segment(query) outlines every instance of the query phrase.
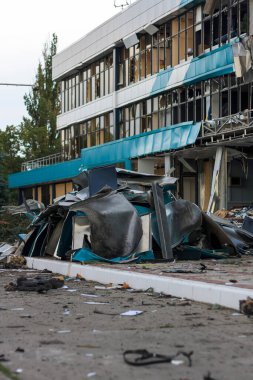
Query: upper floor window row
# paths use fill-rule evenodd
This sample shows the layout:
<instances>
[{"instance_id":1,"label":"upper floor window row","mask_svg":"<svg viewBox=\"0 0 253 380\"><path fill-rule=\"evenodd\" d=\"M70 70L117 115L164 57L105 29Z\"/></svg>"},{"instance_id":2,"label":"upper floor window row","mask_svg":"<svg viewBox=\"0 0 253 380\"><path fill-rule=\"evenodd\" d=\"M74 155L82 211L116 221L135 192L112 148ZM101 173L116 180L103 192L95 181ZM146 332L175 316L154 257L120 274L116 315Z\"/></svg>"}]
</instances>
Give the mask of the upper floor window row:
<instances>
[{"instance_id":1,"label":"upper floor window row","mask_svg":"<svg viewBox=\"0 0 253 380\"><path fill-rule=\"evenodd\" d=\"M112 54L106 55L106 57L95 62L86 67L77 74L66 79L61 82L61 112L66 112L83 105L87 103L110 93L113 91L113 58Z\"/></svg>"},{"instance_id":2,"label":"upper floor window row","mask_svg":"<svg viewBox=\"0 0 253 380\"><path fill-rule=\"evenodd\" d=\"M81 149L102 144L112 141L114 137L113 114L114 113L110 112L94 118L90 119L79 124L73 125L66 128L60 131L61 139L61 148L62 154L65 160L74 159L79 157Z\"/></svg>"},{"instance_id":3,"label":"upper floor window row","mask_svg":"<svg viewBox=\"0 0 253 380\"><path fill-rule=\"evenodd\" d=\"M207 51L228 42L233 38L248 32L249 18L249 0L222 0L216 3L216 7L212 15L205 15L201 5L189 10L169 21L160 25L158 32L152 36L147 33L139 34L139 43L127 49L123 47L117 49L116 69L113 65L113 53L87 66L77 74L62 81L61 86L61 112L66 112L127 86L137 82L164 69L176 66L180 63L198 56ZM116 85L114 81L115 69L117 74Z\"/></svg>"},{"instance_id":4,"label":"upper floor window row","mask_svg":"<svg viewBox=\"0 0 253 380\"><path fill-rule=\"evenodd\" d=\"M199 122L203 120L208 120L220 118L228 116L232 114L241 113L253 108L253 84L249 83L245 84L243 80L236 78L235 74L231 74L199 82L190 86L180 87L176 89L170 90L162 94L127 106L119 109L119 120L117 128L117 137L122 138L131 136L172 125L189 121Z\"/></svg>"},{"instance_id":5,"label":"upper floor window row","mask_svg":"<svg viewBox=\"0 0 253 380\"><path fill-rule=\"evenodd\" d=\"M146 33L139 35L139 43L128 49L123 47L120 49L119 62L118 89L139 81L147 77L167 68L173 67L182 62L198 56L204 52L228 42L232 38L248 32L248 0L223 0L215 3L217 4L212 15L205 15L203 11L203 6L196 7L159 26L159 31L152 36Z\"/></svg>"}]
</instances>

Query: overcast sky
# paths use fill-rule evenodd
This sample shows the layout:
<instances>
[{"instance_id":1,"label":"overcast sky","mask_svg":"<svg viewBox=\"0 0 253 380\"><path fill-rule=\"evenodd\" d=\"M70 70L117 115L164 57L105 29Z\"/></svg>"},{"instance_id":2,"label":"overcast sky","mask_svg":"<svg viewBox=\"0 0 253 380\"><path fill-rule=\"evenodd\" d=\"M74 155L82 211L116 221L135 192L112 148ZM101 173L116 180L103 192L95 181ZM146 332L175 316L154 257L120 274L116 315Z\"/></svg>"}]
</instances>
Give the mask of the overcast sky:
<instances>
[{"instance_id":1,"label":"overcast sky","mask_svg":"<svg viewBox=\"0 0 253 380\"><path fill-rule=\"evenodd\" d=\"M80 38L100 24L122 10L114 7L114 0L26 0L2 0L0 6L1 13L0 24L0 44L1 48L0 71L0 83L33 83L43 47L45 42L49 42L54 32L58 37L58 52L65 48ZM29 87L24 87L0 86L0 128L3 129L8 125L19 125L26 112L23 100L23 95L29 91ZM116 5L127 2L124 0L117 0Z\"/></svg>"}]
</instances>

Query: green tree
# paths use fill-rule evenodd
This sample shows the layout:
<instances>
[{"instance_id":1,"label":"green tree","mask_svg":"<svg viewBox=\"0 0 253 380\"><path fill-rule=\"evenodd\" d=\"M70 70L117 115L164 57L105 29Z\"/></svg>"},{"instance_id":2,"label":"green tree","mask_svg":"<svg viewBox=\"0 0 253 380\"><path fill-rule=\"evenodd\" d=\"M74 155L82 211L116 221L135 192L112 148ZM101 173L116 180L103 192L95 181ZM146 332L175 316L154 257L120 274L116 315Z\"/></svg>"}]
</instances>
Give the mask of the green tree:
<instances>
[{"instance_id":1,"label":"green tree","mask_svg":"<svg viewBox=\"0 0 253 380\"><path fill-rule=\"evenodd\" d=\"M16 196L16 192L8 190L7 189L8 174L12 173L19 172L21 168L22 158L20 155L20 136L19 129L12 125L6 127L5 131L0 130L0 206L6 204L10 201Z\"/></svg>"},{"instance_id":2,"label":"green tree","mask_svg":"<svg viewBox=\"0 0 253 380\"><path fill-rule=\"evenodd\" d=\"M22 149L27 160L33 159L56 153L60 151L60 142L57 136L56 125L56 117L60 110L59 89L58 85L52 79L52 57L56 54L57 46L57 37L54 33L50 44L45 44L43 52L43 60L39 64L37 70L35 83L30 93L24 96L24 101L29 117L24 117L21 126L21 131Z\"/></svg>"}]
</instances>

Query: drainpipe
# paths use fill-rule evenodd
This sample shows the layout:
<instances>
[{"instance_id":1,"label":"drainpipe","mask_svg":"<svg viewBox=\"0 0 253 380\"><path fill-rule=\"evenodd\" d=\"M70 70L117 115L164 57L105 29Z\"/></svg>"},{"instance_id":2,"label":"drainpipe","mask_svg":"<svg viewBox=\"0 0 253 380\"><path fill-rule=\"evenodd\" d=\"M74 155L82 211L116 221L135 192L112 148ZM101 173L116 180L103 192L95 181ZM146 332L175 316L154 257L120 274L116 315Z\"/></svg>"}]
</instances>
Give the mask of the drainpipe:
<instances>
[{"instance_id":1,"label":"drainpipe","mask_svg":"<svg viewBox=\"0 0 253 380\"><path fill-rule=\"evenodd\" d=\"M113 128L114 126L113 132L114 136L114 140L118 139L119 136L118 135L119 132L117 131L118 117L118 111L116 107L117 102L116 95L117 97L117 92L118 72L118 50L115 46L113 49Z\"/></svg>"}]
</instances>

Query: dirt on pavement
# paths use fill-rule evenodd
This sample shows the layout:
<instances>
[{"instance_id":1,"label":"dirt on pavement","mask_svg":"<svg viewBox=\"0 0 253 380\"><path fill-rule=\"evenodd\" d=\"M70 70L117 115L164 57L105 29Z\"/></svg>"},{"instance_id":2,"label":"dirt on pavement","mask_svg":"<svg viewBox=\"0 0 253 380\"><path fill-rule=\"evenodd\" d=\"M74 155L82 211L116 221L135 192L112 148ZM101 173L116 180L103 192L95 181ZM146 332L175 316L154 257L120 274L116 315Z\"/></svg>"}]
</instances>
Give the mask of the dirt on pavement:
<instances>
[{"instance_id":1,"label":"dirt on pavement","mask_svg":"<svg viewBox=\"0 0 253 380\"><path fill-rule=\"evenodd\" d=\"M223 308L218 305L208 305L161 295L153 292L151 288L144 292L135 292L128 289L96 289L97 283L73 279L67 279L63 288L48 291L44 294L25 291L6 291L3 287L21 275L36 275L37 271L0 270L0 380L11 378L2 368L8 368L15 377L22 380L80 380L88 378L106 380L153 379L190 380L251 380L253 371L253 319L232 310ZM159 354L172 355L179 351L192 352L192 367L187 366L187 358L180 356L175 363L165 363L139 367L130 366L123 361L123 351L143 349ZM123 316L119 314L131 310L144 311L138 316Z\"/></svg>"}]
</instances>

